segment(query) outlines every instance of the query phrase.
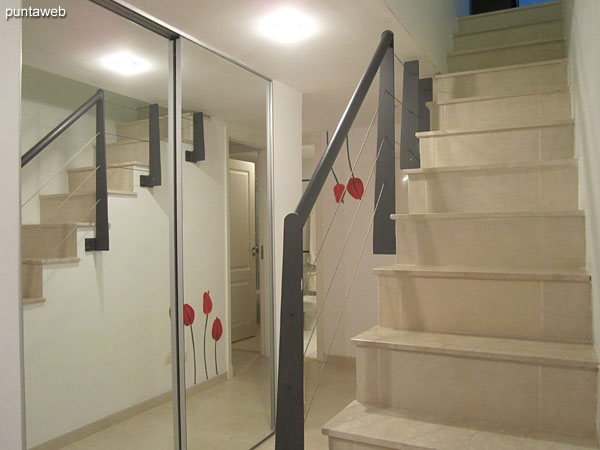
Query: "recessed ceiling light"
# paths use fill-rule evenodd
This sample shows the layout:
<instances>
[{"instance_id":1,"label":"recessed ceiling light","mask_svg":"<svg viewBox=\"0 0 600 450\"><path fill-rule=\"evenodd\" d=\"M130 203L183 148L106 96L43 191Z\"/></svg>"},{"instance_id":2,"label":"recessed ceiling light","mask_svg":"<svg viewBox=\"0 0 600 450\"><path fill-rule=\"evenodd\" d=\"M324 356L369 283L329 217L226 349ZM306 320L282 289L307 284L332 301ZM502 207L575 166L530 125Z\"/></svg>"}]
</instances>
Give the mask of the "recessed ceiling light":
<instances>
[{"instance_id":1,"label":"recessed ceiling light","mask_svg":"<svg viewBox=\"0 0 600 450\"><path fill-rule=\"evenodd\" d=\"M269 14L262 19L259 24L259 30L266 36L276 41L284 43L293 43L303 39L313 34L316 30L316 26L314 20L302 13L290 7L285 7Z\"/></svg>"},{"instance_id":2,"label":"recessed ceiling light","mask_svg":"<svg viewBox=\"0 0 600 450\"><path fill-rule=\"evenodd\" d=\"M146 71L150 68L150 64L146 60L126 52L115 53L102 59L103 65L108 69L126 76L133 75Z\"/></svg>"}]
</instances>

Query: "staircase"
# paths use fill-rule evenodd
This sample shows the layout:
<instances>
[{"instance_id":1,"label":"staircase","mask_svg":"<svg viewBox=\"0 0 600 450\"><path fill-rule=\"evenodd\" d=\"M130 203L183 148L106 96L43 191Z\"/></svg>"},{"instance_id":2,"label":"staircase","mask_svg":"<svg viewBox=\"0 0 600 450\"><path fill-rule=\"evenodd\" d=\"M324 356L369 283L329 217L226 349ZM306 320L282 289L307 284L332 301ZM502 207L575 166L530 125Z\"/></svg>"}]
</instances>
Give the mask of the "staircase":
<instances>
[{"instance_id":1,"label":"staircase","mask_svg":"<svg viewBox=\"0 0 600 450\"><path fill-rule=\"evenodd\" d=\"M43 270L45 266L62 267L71 267L80 261L78 251L79 231L92 236L95 222L95 170L93 166L67 169L69 192L60 194L39 195L40 224L22 224L22 290L23 304L27 305L46 302L43 291ZM110 210L110 197L118 196L136 198L140 180L135 175L147 173L149 163L148 140L148 118L132 122L117 124L116 142L106 144L107 160L107 178ZM167 123L164 117L160 119L161 136L167 136Z\"/></svg>"},{"instance_id":2,"label":"staircase","mask_svg":"<svg viewBox=\"0 0 600 450\"><path fill-rule=\"evenodd\" d=\"M333 450L400 449L460 450L507 449L596 449L597 357L592 341L590 277L586 271L584 215L578 208L578 171L573 152L573 137L560 2L459 18L459 32L454 37L454 51L447 56L450 73L434 77L434 100L429 106L433 131L420 133L421 168L402 171L408 178L409 213L392 215L397 225L397 265L375 269L379 282L379 325L355 337L357 364L357 398L322 428Z\"/></svg>"}]
</instances>

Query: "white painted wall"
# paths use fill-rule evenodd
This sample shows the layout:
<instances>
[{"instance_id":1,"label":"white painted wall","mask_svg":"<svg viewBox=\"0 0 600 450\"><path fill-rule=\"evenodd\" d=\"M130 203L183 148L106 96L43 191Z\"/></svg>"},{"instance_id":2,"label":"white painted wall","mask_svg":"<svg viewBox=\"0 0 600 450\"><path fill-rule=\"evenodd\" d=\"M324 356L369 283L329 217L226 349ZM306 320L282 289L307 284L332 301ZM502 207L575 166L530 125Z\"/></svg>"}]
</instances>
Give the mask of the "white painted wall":
<instances>
[{"instance_id":1,"label":"white painted wall","mask_svg":"<svg viewBox=\"0 0 600 450\"><path fill-rule=\"evenodd\" d=\"M302 192L302 96L300 92L286 86L275 80L272 84L273 108L273 178L272 182L273 204L273 221L275 292L275 347L277 356L279 345L279 327L281 296L281 284L283 245L283 232L285 216L295 210Z\"/></svg>"},{"instance_id":2,"label":"white painted wall","mask_svg":"<svg viewBox=\"0 0 600 450\"><path fill-rule=\"evenodd\" d=\"M452 50L452 33L456 32L457 26L457 17L469 15L469 0L385 0L386 4L401 24L435 65L441 73L446 71L446 53Z\"/></svg>"},{"instance_id":3,"label":"white painted wall","mask_svg":"<svg viewBox=\"0 0 600 450\"><path fill-rule=\"evenodd\" d=\"M565 32L568 43L569 69L569 79L572 98L572 109L575 121L575 152L579 162L579 186L580 204L586 215L586 239L587 267L592 277L592 302L594 331L596 347L600 349L599 341L600 333L600 165L600 129L597 124L600 113L600 87L597 82L600 78L600 60L597 55L600 44L600 30L597 25L600 20L600 3L596 0L564 0Z\"/></svg>"},{"instance_id":4,"label":"white painted wall","mask_svg":"<svg viewBox=\"0 0 600 450\"><path fill-rule=\"evenodd\" d=\"M93 235L93 229L78 231L80 263L44 267L44 294L47 303L24 307L24 340L27 407L28 445L33 446L171 390L169 307L169 190L167 184L170 160L167 143L162 142L163 186L151 189L136 187L137 198L113 196L109 197L109 210L111 249L108 253L85 254L84 237ZM196 165L183 163L184 262L184 298L196 311L195 331L198 383L204 381L203 332L205 317L202 311L202 293L210 289L214 309L209 317L206 349L209 377L215 377L214 343L210 333L215 316L221 318L225 332L217 347L219 374L228 370L226 309L228 292L226 280L227 269L226 212L226 125L215 118L206 118L204 124L207 160ZM40 118L46 124L57 123L64 118L66 107L52 101L80 91L80 83L51 77L45 87L54 89L51 95L43 94L46 89L30 91L23 102L23 121L29 124ZM69 145L57 141L53 146L54 169L67 158L78 139L95 131L94 120L84 120L79 131L67 136ZM187 361L186 372L187 386L193 384L193 359L190 329L185 327ZM23 192L34 192L32 185L44 180L50 174L39 166L34 175L23 179ZM127 118L113 109L107 109L109 128ZM63 172L52 189L67 191ZM190 144L184 144L183 151L192 149ZM134 180L138 181L141 172L136 171Z\"/></svg>"},{"instance_id":5,"label":"white painted wall","mask_svg":"<svg viewBox=\"0 0 600 450\"><path fill-rule=\"evenodd\" d=\"M2 21L0 28L0 58L4 64L0 77L2 87L0 117L0 133L2 137L0 173L3 191L0 197L0 208L3 212L0 222L0 301L0 448L8 450L18 450L24 447L24 432L21 357L21 314L20 299L21 295L20 276L20 183L19 175L20 135L21 26L21 20ZM20 0L5 0L2 6L16 8L20 7Z\"/></svg>"},{"instance_id":6,"label":"white painted wall","mask_svg":"<svg viewBox=\"0 0 600 450\"><path fill-rule=\"evenodd\" d=\"M337 208L337 213L325 242L317 263L317 305L323 305L323 313L320 321L319 342L319 352L328 350L331 344L331 354L352 357L356 354L351 338L378 323L377 278L372 272L372 268L395 263L395 255L374 255L372 251L372 228L369 232L363 254L359 260L362 245L370 225L375 203L374 172L368 187L367 182L376 157L376 126L369 133L363 152L354 171L356 177L361 178L365 186L365 193L345 250L342 255L342 248L360 202L346 193L343 204L338 208L333 194L334 178L332 174L328 177L317 205L317 246L318 248ZM352 128L349 134L351 160L354 162L359 152L368 127ZM334 169L341 183L346 183L350 175L349 167L344 146L334 165ZM324 153L326 141L325 132L304 134L304 144L311 144L315 146L317 160ZM356 274L339 327L334 337L335 326L355 270ZM334 274L341 256L341 261L334 279Z\"/></svg>"}]
</instances>

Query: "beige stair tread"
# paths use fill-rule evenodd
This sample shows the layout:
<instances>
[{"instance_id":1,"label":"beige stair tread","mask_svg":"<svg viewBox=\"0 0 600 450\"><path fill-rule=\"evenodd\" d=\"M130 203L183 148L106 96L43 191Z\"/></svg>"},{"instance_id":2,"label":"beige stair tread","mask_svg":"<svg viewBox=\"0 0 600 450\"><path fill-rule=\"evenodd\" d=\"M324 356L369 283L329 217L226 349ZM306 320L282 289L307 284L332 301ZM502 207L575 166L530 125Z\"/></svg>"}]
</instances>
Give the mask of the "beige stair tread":
<instances>
[{"instance_id":1,"label":"beige stair tread","mask_svg":"<svg viewBox=\"0 0 600 450\"><path fill-rule=\"evenodd\" d=\"M516 28L520 28L527 27L533 25L545 24L554 22L561 23L563 22L563 19L550 19L528 23L522 24L509 25L491 28L489 29L477 31L463 32L458 32L452 33L452 37L460 37L486 33L512 29Z\"/></svg>"},{"instance_id":2,"label":"beige stair tread","mask_svg":"<svg viewBox=\"0 0 600 450\"><path fill-rule=\"evenodd\" d=\"M438 106L465 103L471 103L501 99L528 96L532 96L542 94L565 93L569 92L569 88L565 86L564 88L554 89L543 89L531 91L525 91L489 96L465 97L456 98L438 102L426 102L426 106L429 108L433 106Z\"/></svg>"},{"instance_id":3,"label":"beige stair tread","mask_svg":"<svg viewBox=\"0 0 600 450\"><path fill-rule=\"evenodd\" d=\"M590 344L581 344L486 337L467 335L433 333L414 331L398 330L379 326L375 326L351 339L357 346L382 348L403 351L455 356L459 357L498 360L563 367L567 367L597 370L598 360L594 346Z\"/></svg>"},{"instance_id":4,"label":"beige stair tread","mask_svg":"<svg viewBox=\"0 0 600 450\"><path fill-rule=\"evenodd\" d=\"M489 47L479 49L467 50L446 53L448 57L456 56L473 54L513 48L531 46L543 44L560 42L564 42L563 38L554 38L550 39L542 39L523 42L515 44L503 45L499 46Z\"/></svg>"},{"instance_id":5,"label":"beige stair tread","mask_svg":"<svg viewBox=\"0 0 600 450\"><path fill-rule=\"evenodd\" d=\"M433 78L436 79L451 78L469 75L483 74L488 73L505 71L531 67L566 63L569 61L564 58L536 62L525 63L510 65L464 71L462 72L454 72L434 75Z\"/></svg>"},{"instance_id":6,"label":"beige stair tread","mask_svg":"<svg viewBox=\"0 0 600 450\"><path fill-rule=\"evenodd\" d=\"M73 263L77 263L81 260L79 257L69 257L67 258L24 258L22 261L23 264L35 265L44 264L56 264Z\"/></svg>"},{"instance_id":7,"label":"beige stair tread","mask_svg":"<svg viewBox=\"0 0 600 450\"><path fill-rule=\"evenodd\" d=\"M382 448L409 450L510 450L574 450L599 449L594 439L577 438L544 433L520 432L516 431L512 434L487 426L483 423L471 424L458 420L444 419L408 411L393 410L363 405L359 401L354 401L323 426L322 433L330 437Z\"/></svg>"},{"instance_id":8,"label":"beige stair tread","mask_svg":"<svg viewBox=\"0 0 600 450\"><path fill-rule=\"evenodd\" d=\"M95 223L89 222L78 222L77 223L73 223L51 224L53 223L47 224L22 224L22 227L41 228L45 228L66 227L73 227L75 226L80 228L91 227L95 227Z\"/></svg>"},{"instance_id":9,"label":"beige stair tread","mask_svg":"<svg viewBox=\"0 0 600 450\"><path fill-rule=\"evenodd\" d=\"M127 168L135 166L141 166L147 168L147 166L134 161L129 162L109 164L107 166L108 169L117 168ZM80 167L67 169L67 172L71 173L83 171L90 171L96 168L93 166L83 166L85 167Z\"/></svg>"},{"instance_id":10,"label":"beige stair tread","mask_svg":"<svg viewBox=\"0 0 600 450\"><path fill-rule=\"evenodd\" d=\"M22 304L25 305L42 303L46 301L46 299L42 297L31 298L23 297L22 300Z\"/></svg>"},{"instance_id":11,"label":"beige stair tread","mask_svg":"<svg viewBox=\"0 0 600 450\"><path fill-rule=\"evenodd\" d=\"M569 159L567 160L554 160L534 162L481 165L463 166L452 166L410 169L404 169L402 172L406 174L420 174L435 173L456 172L469 171L492 170L520 169L527 168L549 167L564 166L577 166L578 164L577 160L573 159Z\"/></svg>"},{"instance_id":12,"label":"beige stair tread","mask_svg":"<svg viewBox=\"0 0 600 450\"><path fill-rule=\"evenodd\" d=\"M476 212L468 213L464 212L456 213L424 213L402 214L391 214L391 220L423 219L432 220L465 219L478 219L529 218L562 217L572 217L585 216L584 211L580 210L574 211L535 211L513 212Z\"/></svg>"},{"instance_id":13,"label":"beige stair tread","mask_svg":"<svg viewBox=\"0 0 600 450\"><path fill-rule=\"evenodd\" d=\"M438 137L445 136L469 134L478 134L499 132L540 128L554 127L559 126L569 126L574 124L574 120L568 120L566 121L552 121L534 124L506 127L506 126L495 128L486 128L471 130L473 129L465 130L461 129L449 130L439 130L420 132L415 133L416 138Z\"/></svg>"},{"instance_id":14,"label":"beige stair tread","mask_svg":"<svg viewBox=\"0 0 600 450\"><path fill-rule=\"evenodd\" d=\"M96 194L93 192L88 193L69 193L51 194L41 195L38 197L48 199L55 198L78 197L93 196L94 198ZM108 190L107 192L109 196L110 195L124 196L137 197L137 192L131 191Z\"/></svg>"},{"instance_id":15,"label":"beige stair tread","mask_svg":"<svg viewBox=\"0 0 600 450\"><path fill-rule=\"evenodd\" d=\"M464 266L440 266L418 265L394 264L373 269L375 274L379 276L405 276L436 278L462 278L492 280L537 281L551 281L582 282L589 283L591 278L588 272L584 270L564 269L536 270L512 270L499 268L493 269Z\"/></svg>"}]
</instances>

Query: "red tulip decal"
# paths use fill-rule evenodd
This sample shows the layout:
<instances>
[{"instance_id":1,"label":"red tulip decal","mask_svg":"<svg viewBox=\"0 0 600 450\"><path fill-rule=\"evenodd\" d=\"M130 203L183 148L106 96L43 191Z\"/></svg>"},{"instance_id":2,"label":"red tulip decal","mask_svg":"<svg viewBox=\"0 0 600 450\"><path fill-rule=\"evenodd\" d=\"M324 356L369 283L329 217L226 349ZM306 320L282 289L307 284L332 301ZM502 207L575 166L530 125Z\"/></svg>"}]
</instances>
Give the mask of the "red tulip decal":
<instances>
[{"instance_id":1,"label":"red tulip decal","mask_svg":"<svg viewBox=\"0 0 600 450\"><path fill-rule=\"evenodd\" d=\"M347 190L350 195L356 199L361 199L364 193L364 188L362 180L359 178L352 177L348 182L347 186Z\"/></svg>"},{"instance_id":2,"label":"red tulip decal","mask_svg":"<svg viewBox=\"0 0 600 450\"><path fill-rule=\"evenodd\" d=\"M184 304L184 325L186 326L190 326L193 324L195 317L195 312L193 308L188 304Z\"/></svg>"},{"instance_id":3,"label":"red tulip decal","mask_svg":"<svg viewBox=\"0 0 600 450\"><path fill-rule=\"evenodd\" d=\"M203 294L203 311L205 315L209 315L212 310L212 306L213 307L211 298L209 292L211 291L208 291Z\"/></svg>"},{"instance_id":4,"label":"red tulip decal","mask_svg":"<svg viewBox=\"0 0 600 450\"><path fill-rule=\"evenodd\" d=\"M339 183L334 186L334 193L336 201L336 203L340 203L340 202L344 203L344 198L346 190L346 187L342 184Z\"/></svg>"},{"instance_id":5,"label":"red tulip decal","mask_svg":"<svg viewBox=\"0 0 600 450\"><path fill-rule=\"evenodd\" d=\"M362 180L359 178L355 177L351 163L350 157L349 144L348 138L346 138L346 142L347 156L349 166L351 174L351 178L349 180L347 184L347 191L353 198L358 199L362 199L364 192L364 188Z\"/></svg>"},{"instance_id":6,"label":"red tulip decal","mask_svg":"<svg viewBox=\"0 0 600 450\"><path fill-rule=\"evenodd\" d=\"M214 320L212 328L212 336L215 342L215 365L216 373L218 376L217 354L217 343L220 339L221 338L223 333L223 329L222 324L219 318L218 317Z\"/></svg>"},{"instance_id":7,"label":"red tulip decal","mask_svg":"<svg viewBox=\"0 0 600 450\"><path fill-rule=\"evenodd\" d=\"M194 362L194 384L198 383L197 382L196 357L195 343L192 325L195 319L195 311L192 306L188 304L184 304L183 309L184 322L184 326L189 326L190 328L192 342ZM171 317L171 308L169 308L169 317Z\"/></svg>"}]
</instances>

